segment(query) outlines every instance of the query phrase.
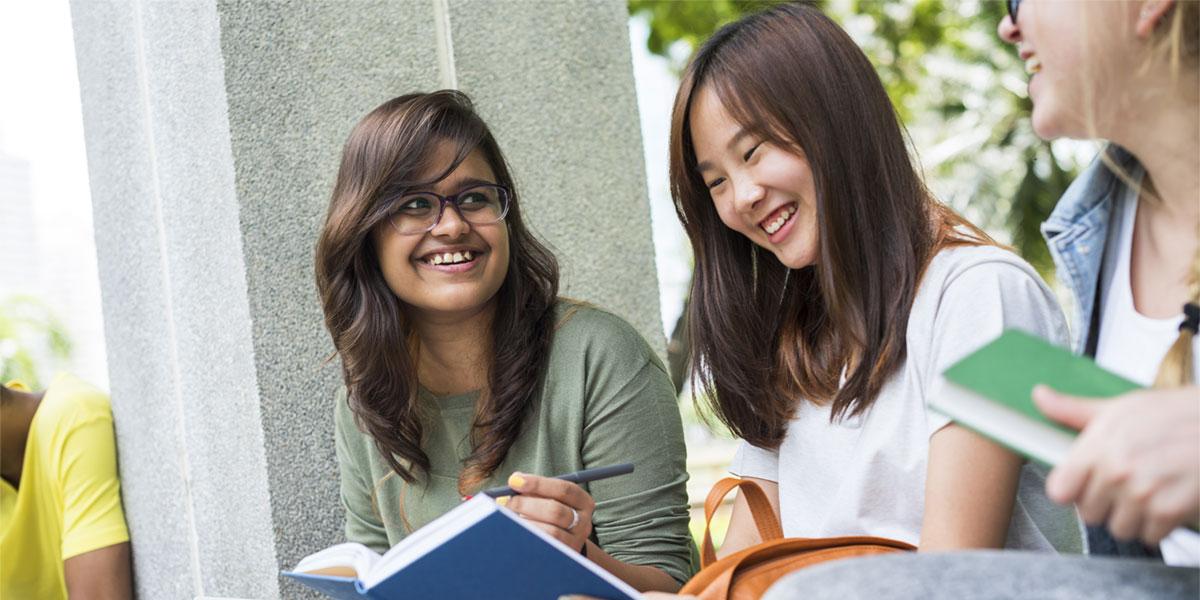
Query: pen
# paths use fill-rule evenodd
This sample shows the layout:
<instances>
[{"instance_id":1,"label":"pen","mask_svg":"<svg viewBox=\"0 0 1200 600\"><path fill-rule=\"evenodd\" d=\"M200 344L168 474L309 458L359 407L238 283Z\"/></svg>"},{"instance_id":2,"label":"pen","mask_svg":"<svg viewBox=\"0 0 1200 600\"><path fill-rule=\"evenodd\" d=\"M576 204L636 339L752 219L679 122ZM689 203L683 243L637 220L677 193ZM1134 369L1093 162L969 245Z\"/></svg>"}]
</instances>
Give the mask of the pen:
<instances>
[{"instance_id":1,"label":"pen","mask_svg":"<svg viewBox=\"0 0 1200 600\"><path fill-rule=\"evenodd\" d=\"M634 471L634 466L631 462L609 466L587 469L567 474L555 476L554 478L575 483L584 483L630 473ZM509 486L486 489L479 493L494 498L514 495L518 493Z\"/></svg>"}]
</instances>

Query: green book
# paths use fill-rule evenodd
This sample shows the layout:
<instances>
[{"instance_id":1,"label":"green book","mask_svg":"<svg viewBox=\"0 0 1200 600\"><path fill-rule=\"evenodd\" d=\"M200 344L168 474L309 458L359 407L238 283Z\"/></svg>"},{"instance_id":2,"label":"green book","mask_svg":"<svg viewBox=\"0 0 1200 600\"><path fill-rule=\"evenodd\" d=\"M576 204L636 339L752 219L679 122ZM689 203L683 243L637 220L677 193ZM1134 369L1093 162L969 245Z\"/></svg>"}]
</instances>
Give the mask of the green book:
<instances>
[{"instance_id":1,"label":"green book","mask_svg":"<svg viewBox=\"0 0 1200 600\"><path fill-rule=\"evenodd\" d=\"M1103 398L1113 397L1142 387L1100 367L1088 358L1077 356L1044 340L1017 330L1008 330L996 339L958 362L945 371L944 375L948 382L941 397L931 399L931 407L962 425L1006 446L1015 452L1050 466L1056 465L1064 459L1075 436L1075 431L1051 421L1038 410L1030 395L1035 385L1044 384L1060 392L1077 396Z\"/></svg>"}]
</instances>

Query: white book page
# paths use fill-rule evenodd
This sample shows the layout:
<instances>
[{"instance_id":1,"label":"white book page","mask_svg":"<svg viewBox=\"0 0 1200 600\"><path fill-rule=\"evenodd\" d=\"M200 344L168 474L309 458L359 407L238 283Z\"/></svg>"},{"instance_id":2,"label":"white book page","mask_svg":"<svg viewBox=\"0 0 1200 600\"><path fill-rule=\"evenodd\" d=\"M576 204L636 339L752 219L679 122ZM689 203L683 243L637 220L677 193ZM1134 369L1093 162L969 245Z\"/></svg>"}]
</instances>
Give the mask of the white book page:
<instances>
[{"instance_id":1,"label":"white book page","mask_svg":"<svg viewBox=\"0 0 1200 600\"><path fill-rule=\"evenodd\" d=\"M337 567L348 567L353 569L360 578L371 571L373 567L380 559L380 555L362 544L351 542L333 546L306 557L300 561L292 571L299 573L309 573Z\"/></svg>"},{"instance_id":2,"label":"white book page","mask_svg":"<svg viewBox=\"0 0 1200 600\"><path fill-rule=\"evenodd\" d=\"M380 560L366 576L359 576L364 588L368 589L406 567L455 536L499 509L492 498L479 494L463 503L421 528L387 551Z\"/></svg>"},{"instance_id":3,"label":"white book page","mask_svg":"<svg viewBox=\"0 0 1200 600\"><path fill-rule=\"evenodd\" d=\"M944 387L942 397L930 399L931 407L963 425L995 439L1020 453L1024 453L1049 466L1055 466L1064 460L1074 439L1071 435L1028 417L1001 404L950 382Z\"/></svg>"},{"instance_id":4,"label":"white book page","mask_svg":"<svg viewBox=\"0 0 1200 600\"><path fill-rule=\"evenodd\" d=\"M492 498L479 494L415 532L384 555L368 576L360 578L365 589L369 589L420 558L455 536L497 511L540 538L614 587L633 598L640 597L640 593L622 580L613 575L582 555L506 508L497 505Z\"/></svg>"}]
</instances>

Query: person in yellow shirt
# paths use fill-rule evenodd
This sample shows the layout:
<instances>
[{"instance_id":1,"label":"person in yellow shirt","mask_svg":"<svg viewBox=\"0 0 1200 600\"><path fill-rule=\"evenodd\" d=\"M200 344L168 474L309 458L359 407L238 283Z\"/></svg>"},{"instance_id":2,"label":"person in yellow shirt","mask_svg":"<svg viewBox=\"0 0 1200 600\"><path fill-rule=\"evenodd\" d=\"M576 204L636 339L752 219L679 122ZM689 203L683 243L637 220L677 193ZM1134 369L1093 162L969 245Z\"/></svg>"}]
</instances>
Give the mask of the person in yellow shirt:
<instances>
[{"instance_id":1,"label":"person in yellow shirt","mask_svg":"<svg viewBox=\"0 0 1200 600\"><path fill-rule=\"evenodd\" d=\"M0 599L98 598L102 599L131 598L132 586L129 536L120 500L113 425L108 395L72 376L61 373L43 393L33 393L16 381L0 387L0 584Z\"/></svg>"}]
</instances>

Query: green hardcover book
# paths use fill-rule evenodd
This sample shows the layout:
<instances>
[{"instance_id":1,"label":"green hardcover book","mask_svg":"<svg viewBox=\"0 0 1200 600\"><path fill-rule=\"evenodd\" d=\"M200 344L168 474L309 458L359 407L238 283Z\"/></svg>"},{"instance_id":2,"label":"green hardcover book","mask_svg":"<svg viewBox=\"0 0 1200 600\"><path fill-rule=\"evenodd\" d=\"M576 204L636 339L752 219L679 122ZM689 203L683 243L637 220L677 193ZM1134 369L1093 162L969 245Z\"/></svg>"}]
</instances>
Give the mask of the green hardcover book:
<instances>
[{"instance_id":1,"label":"green hardcover book","mask_svg":"<svg viewBox=\"0 0 1200 600\"><path fill-rule=\"evenodd\" d=\"M1045 384L1062 393L1086 397L1108 398L1142 387L1098 366L1091 360L1050 344L1044 340L1017 330L1008 330L999 337L950 367L943 373L948 382L941 397L931 399L931 407L962 425L1002 444L1018 453L1052 467L1064 459L1077 432L1051 421L1036 408L1030 393L1036 384Z\"/></svg>"}]
</instances>

